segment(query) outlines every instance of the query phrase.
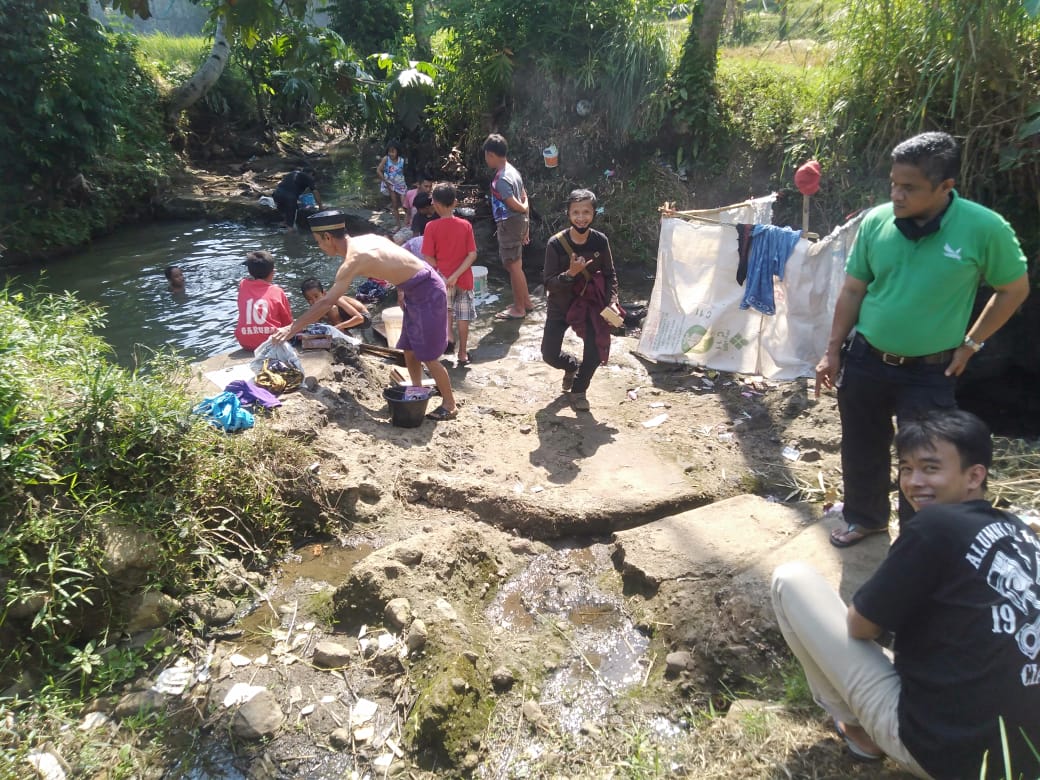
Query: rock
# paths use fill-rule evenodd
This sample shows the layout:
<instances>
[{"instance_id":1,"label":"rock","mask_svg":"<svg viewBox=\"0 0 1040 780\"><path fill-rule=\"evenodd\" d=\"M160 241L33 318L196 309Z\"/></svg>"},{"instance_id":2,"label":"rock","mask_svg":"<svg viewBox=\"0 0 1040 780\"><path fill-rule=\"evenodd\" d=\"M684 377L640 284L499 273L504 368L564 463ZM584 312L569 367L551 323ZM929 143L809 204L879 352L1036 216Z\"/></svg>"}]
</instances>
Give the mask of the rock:
<instances>
[{"instance_id":1,"label":"rock","mask_svg":"<svg viewBox=\"0 0 1040 780\"><path fill-rule=\"evenodd\" d=\"M248 573L240 560L220 557L218 562L222 569L214 579L216 592L234 596L241 595L248 590L247 579Z\"/></svg>"},{"instance_id":2,"label":"rock","mask_svg":"<svg viewBox=\"0 0 1040 780\"><path fill-rule=\"evenodd\" d=\"M695 668L695 662L692 654L688 651L677 651L669 653L666 657L666 675L670 676L674 676L684 671Z\"/></svg>"},{"instance_id":3,"label":"rock","mask_svg":"<svg viewBox=\"0 0 1040 780\"><path fill-rule=\"evenodd\" d=\"M820 451L816 449L809 449L801 451L800 461L808 463L821 461L822 457Z\"/></svg>"},{"instance_id":4,"label":"rock","mask_svg":"<svg viewBox=\"0 0 1040 780\"><path fill-rule=\"evenodd\" d=\"M467 661L475 666L479 659L479 655L475 652L471 650L467 650L462 653L462 655Z\"/></svg>"},{"instance_id":5,"label":"rock","mask_svg":"<svg viewBox=\"0 0 1040 780\"><path fill-rule=\"evenodd\" d=\"M125 628L130 633L156 628L166 625L181 609L180 603L168 595L155 591L148 591L140 594L131 600L130 612L131 616Z\"/></svg>"},{"instance_id":6,"label":"rock","mask_svg":"<svg viewBox=\"0 0 1040 780\"><path fill-rule=\"evenodd\" d=\"M146 690L132 692L122 697L117 703L112 714L118 719L122 719L132 716L143 714L159 709L163 703L163 696L154 690Z\"/></svg>"},{"instance_id":7,"label":"rock","mask_svg":"<svg viewBox=\"0 0 1040 780\"><path fill-rule=\"evenodd\" d=\"M41 780L66 780L65 763L59 755L51 749L46 751L31 751L25 759L31 765Z\"/></svg>"},{"instance_id":8,"label":"rock","mask_svg":"<svg viewBox=\"0 0 1040 780\"><path fill-rule=\"evenodd\" d=\"M590 721L583 721L580 726L580 731L582 734L594 736L602 734L602 730L594 723Z\"/></svg>"},{"instance_id":9,"label":"rock","mask_svg":"<svg viewBox=\"0 0 1040 780\"><path fill-rule=\"evenodd\" d=\"M322 641L316 645L313 655L312 660L316 667L327 669L344 668L357 653L356 646L352 648L340 643L331 641Z\"/></svg>"},{"instance_id":10,"label":"rock","mask_svg":"<svg viewBox=\"0 0 1040 780\"><path fill-rule=\"evenodd\" d=\"M515 678L511 670L504 666L496 668L492 673L491 680L494 688L499 691L505 691L511 689L515 682Z\"/></svg>"},{"instance_id":11,"label":"rock","mask_svg":"<svg viewBox=\"0 0 1040 780\"><path fill-rule=\"evenodd\" d=\"M465 679L458 677L454 677L451 681L452 688L456 693L461 694L465 693L468 689L469 685Z\"/></svg>"},{"instance_id":12,"label":"rock","mask_svg":"<svg viewBox=\"0 0 1040 780\"><path fill-rule=\"evenodd\" d=\"M140 650L150 646L153 647L168 647L173 646L177 643L176 635L164 626L156 629L135 633L130 637L129 647L134 650Z\"/></svg>"},{"instance_id":13,"label":"rock","mask_svg":"<svg viewBox=\"0 0 1040 780\"><path fill-rule=\"evenodd\" d=\"M411 624L408 629L405 639L405 643L407 648L410 653L416 653L420 652L424 649L428 639L428 631L424 622L419 619L415 619Z\"/></svg>"},{"instance_id":14,"label":"rock","mask_svg":"<svg viewBox=\"0 0 1040 780\"><path fill-rule=\"evenodd\" d=\"M449 602L443 598L438 598L435 602L434 606L435 608L445 620L454 621L459 620L456 612Z\"/></svg>"},{"instance_id":15,"label":"rock","mask_svg":"<svg viewBox=\"0 0 1040 780\"><path fill-rule=\"evenodd\" d=\"M423 560L423 551L420 547L415 547L402 543L393 553L393 557L400 562L410 567L418 565Z\"/></svg>"},{"instance_id":16,"label":"rock","mask_svg":"<svg viewBox=\"0 0 1040 780\"><path fill-rule=\"evenodd\" d=\"M479 756L475 753L470 752L465 755L462 761L461 766L462 769L467 772L472 772L478 768L480 764Z\"/></svg>"},{"instance_id":17,"label":"rock","mask_svg":"<svg viewBox=\"0 0 1040 780\"><path fill-rule=\"evenodd\" d=\"M528 555L535 554L535 549L531 540L523 537L514 537L509 540L508 545L511 552L518 554L523 554Z\"/></svg>"},{"instance_id":18,"label":"rock","mask_svg":"<svg viewBox=\"0 0 1040 780\"><path fill-rule=\"evenodd\" d=\"M411 605L407 598L399 597L390 600L387 604L384 610L384 618L389 625L398 630L403 629L408 626L411 621Z\"/></svg>"},{"instance_id":19,"label":"rock","mask_svg":"<svg viewBox=\"0 0 1040 780\"><path fill-rule=\"evenodd\" d=\"M350 730L346 728L337 728L330 733L329 737L329 741L332 746L340 750L348 749L351 745L352 736Z\"/></svg>"},{"instance_id":20,"label":"rock","mask_svg":"<svg viewBox=\"0 0 1040 780\"><path fill-rule=\"evenodd\" d=\"M527 424L519 426L518 430L522 434L530 434L533 429L532 425Z\"/></svg>"},{"instance_id":21,"label":"rock","mask_svg":"<svg viewBox=\"0 0 1040 780\"><path fill-rule=\"evenodd\" d=\"M242 739L253 740L261 739L272 736L278 731L285 719L284 715L273 693L265 689L254 696L248 701L242 704L232 720L231 728L234 735Z\"/></svg>"},{"instance_id":22,"label":"rock","mask_svg":"<svg viewBox=\"0 0 1040 780\"><path fill-rule=\"evenodd\" d=\"M235 603L225 598L201 596L191 596L184 600L184 607L196 614L206 626L215 626L222 625L228 622L234 617L236 610Z\"/></svg>"},{"instance_id":23,"label":"rock","mask_svg":"<svg viewBox=\"0 0 1040 780\"><path fill-rule=\"evenodd\" d=\"M318 381L316 377L312 376L306 376L303 381L302 384L305 389L313 393L318 387Z\"/></svg>"},{"instance_id":24,"label":"rock","mask_svg":"<svg viewBox=\"0 0 1040 780\"><path fill-rule=\"evenodd\" d=\"M160 546L152 535L135 527L104 520L100 528L104 545L104 551L101 566L109 578L123 585L134 587L145 582L149 573L155 566L159 559Z\"/></svg>"},{"instance_id":25,"label":"rock","mask_svg":"<svg viewBox=\"0 0 1040 780\"><path fill-rule=\"evenodd\" d=\"M549 730L549 725L548 720L541 709L539 704L533 700L526 700L522 706L522 712L524 719L528 721L534 728L538 729Z\"/></svg>"},{"instance_id":26,"label":"rock","mask_svg":"<svg viewBox=\"0 0 1040 780\"><path fill-rule=\"evenodd\" d=\"M372 669L379 675L383 677L395 676L404 672L404 665L398 653L398 647L392 647L384 651L377 653L372 660Z\"/></svg>"},{"instance_id":27,"label":"rock","mask_svg":"<svg viewBox=\"0 0 1040 780\"><path fill-rule=\"evenodd\" d=\"M738 699L733 701L726 715L726 719L730 721L741 721L746 715L759 713L775 707L764 701L751 699Z\"/></svg>"}]
</instances>

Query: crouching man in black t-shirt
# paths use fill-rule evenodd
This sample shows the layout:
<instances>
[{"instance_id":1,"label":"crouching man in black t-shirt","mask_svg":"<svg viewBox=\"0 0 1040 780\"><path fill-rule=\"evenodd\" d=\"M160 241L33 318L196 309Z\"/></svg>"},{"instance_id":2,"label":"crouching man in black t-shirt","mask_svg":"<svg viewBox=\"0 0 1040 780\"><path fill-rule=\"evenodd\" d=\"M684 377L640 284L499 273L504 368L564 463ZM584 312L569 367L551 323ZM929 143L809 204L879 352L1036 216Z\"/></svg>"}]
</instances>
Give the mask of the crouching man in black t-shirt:
<instances>
[{"instance_id":1,"label":"crouching man in black t-shirt","mask_svg":"<svg viewBox=\"0 0 1040 780\"><path fill-rule=\"evenodd\" d=\"M853 755L875 761L886 754L920 778L1039 777L1040 764L1030 745L1040 752L1040 539L1017 517L996 509L983 498L993 453L989 430L981 420L965 411L935 411L902 425L896 437L900 487L917 513L906 523L877 571L855 594L849 607L820 575L803 563L784 564L773 573L772 600L782 633L804 669L815 699L831 716ZM895 633L892 653L873 641L886 630ZM1005 767L1003 740L1009 749L1010 763Z\"/></svg>"}]
</instances>

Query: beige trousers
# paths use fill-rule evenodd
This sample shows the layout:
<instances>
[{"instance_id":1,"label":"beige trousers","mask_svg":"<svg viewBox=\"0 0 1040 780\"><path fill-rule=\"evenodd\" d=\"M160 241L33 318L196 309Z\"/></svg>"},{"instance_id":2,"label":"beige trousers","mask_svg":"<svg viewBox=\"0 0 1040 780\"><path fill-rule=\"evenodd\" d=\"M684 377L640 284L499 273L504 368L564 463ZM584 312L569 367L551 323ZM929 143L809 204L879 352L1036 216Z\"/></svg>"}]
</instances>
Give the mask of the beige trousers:
<instances>
[{"instance_id":1,"label":"beige trousers","mask_svg":"<svg viewBox=\"0 0 1040 780\"><path fill-rule=\"evenodd\" d=\"M889 654L874 641L849 638L846 621L847 607L838 594L821 575L805 563L795 562L779 566L772 576L772 602L781 631L792 651L803 667L815 701L837 721L862 726L887 755L917 777L930 777L916 762L900 739L897 713L901 682Z\"/></svg>"}]
</instances>

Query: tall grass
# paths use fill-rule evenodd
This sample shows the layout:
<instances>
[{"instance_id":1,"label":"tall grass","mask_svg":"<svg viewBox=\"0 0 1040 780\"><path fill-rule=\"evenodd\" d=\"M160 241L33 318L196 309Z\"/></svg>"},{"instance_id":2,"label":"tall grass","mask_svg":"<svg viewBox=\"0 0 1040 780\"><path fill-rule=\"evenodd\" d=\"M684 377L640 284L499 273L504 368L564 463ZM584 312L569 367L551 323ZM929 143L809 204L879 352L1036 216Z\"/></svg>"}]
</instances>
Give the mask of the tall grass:
<instances>
[{"instance_id":1,"label":"tall grass","mask_svg":"<svg viewBox=\"0 0 1040 780\"><path fill-rule=\"evenodd\" d=\"M189 36L175 37L160 33L138 37L138 50L140 59L147 63L156 63L168 70L181 66L195 69L212 46L207 39L201 36Z\"/></svg>"},{"instance_id":2,"label":"tall grass","mask_svg":"<svg viewBox=\"0 0 1040 780\"><path fill-rule=\"evenodd\" d=\"M307 476L301 447L260 428L239 436L225 436L189 413L196 398L188 388L189 367L171 356L158 355L140 371L128 371L110 363L110 350L93 332L102 322L102 311L68 296L24 295L5 289L0 291L0 542L0 642L6 650L0 657L0 689L19 677L27 664L56 680L79 681L78 695L96 694L119 681L115 676L69 677L88 645L101 654L109 632L117 637L129 594L126 587L110 581L103 567L105 527L121 524L149 536L160 553L143 586L176 595L204 589L216 554L260 561L289 538L293 507Z\"/></svg>"},{"instance_id":3,"label":"tall grass","mask_svg":"<svg viewBox=\"0 0 1040 780\"><path fill-rule=\"evenodd\" d=\"M833 102L844 118L844 151L887 165L889 149L901 139L925 130L942 129L962 139L964 152L959 187L987 202L1016 199L1029 192L1035 210L1037 186L1040 182L1040 156L1034 148L1037 137L1024 123L1036 113L1040 92L1040 20L1029 18L1022 3L1005 0L947 0L941 3L916 0L866 0L850 5L835 35L839 41L833 66Z\"/></svg>"}]
</instances>

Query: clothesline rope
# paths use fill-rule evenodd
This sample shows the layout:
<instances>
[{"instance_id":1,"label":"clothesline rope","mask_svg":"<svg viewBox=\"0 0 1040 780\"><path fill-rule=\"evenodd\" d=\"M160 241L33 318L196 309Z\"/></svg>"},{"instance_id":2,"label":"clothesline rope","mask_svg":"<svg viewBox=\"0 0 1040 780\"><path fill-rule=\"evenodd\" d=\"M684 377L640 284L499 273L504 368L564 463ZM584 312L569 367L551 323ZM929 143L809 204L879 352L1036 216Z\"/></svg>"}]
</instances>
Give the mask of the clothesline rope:
<instances>
[{"instance_id":1,"label":"clothesline rope","mask_svg":"<svg viewBox=\"0 0 1040 780\"><path fill-rule=\"evenodd\" d=\"M752 199L743 202L722 207L710 209L688 210L680 211L675 209L672 203L666 202L658 209L663 217L679 217L692 220L736 228L736 223L713 218L707 215L722 213L748 206L754 205ZM817 233L802 231L802 236L811 241L818 241L820 237Z\"/></svg>"}]
</instances>

